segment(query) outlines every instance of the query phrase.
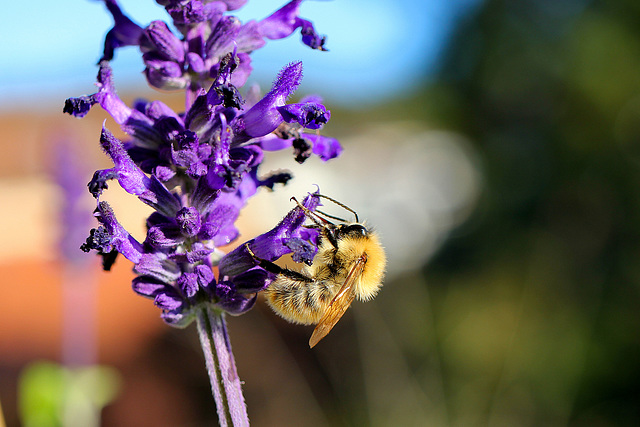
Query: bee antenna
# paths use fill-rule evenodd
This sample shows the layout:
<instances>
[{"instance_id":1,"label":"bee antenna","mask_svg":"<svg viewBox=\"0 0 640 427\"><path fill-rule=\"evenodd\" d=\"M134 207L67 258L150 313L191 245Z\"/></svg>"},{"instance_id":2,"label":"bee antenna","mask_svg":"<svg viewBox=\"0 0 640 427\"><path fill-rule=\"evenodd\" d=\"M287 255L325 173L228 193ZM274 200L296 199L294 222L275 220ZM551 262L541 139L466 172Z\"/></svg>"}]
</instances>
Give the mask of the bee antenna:
<instances>
[{"instance_id":1,"label":"bee antenna","mask_svg":"<svg viewBox=\"0 0 640 427\"><path fill-rule=\"evenodd\" d=\"M316 210L316 213L319 214L323 215L329 218L330 218L346 223L347 221L342 218L328 214L322 211L318 210Z\"/></svg>"},{"instance_id":2,"label":"bee antenna","mask_svg":"<svg viewBox=\"0 0 640 427\"><path fill-rule=\"evenodd\" d=\"M327 224L331 224L331 223L317 214L311 211L306 207L299 202L295 197L291 197L290 201L291 200L294 201L300 209L302 209L306 216L312 220L316 225L320 227L324 227L325 226L321 223ZM321 222L317 221L320 220Z\"/></svg>"},{"instance_id":3,"label":"bee antenna","mask_svg":"<svg viewBox=\"0 0 640 427\"><path fill-rule=\"evenodd\" d=\"M350 212L354 214L356 222L359 223L358 215L357 214L354 210L342 203L330 197L321 194L317 194L318 197L321 197L330 201ZM340 218L333 217L331 218L338 219ZM347 221L341 220L345 222Z\"/></svg>"}]
</instances>

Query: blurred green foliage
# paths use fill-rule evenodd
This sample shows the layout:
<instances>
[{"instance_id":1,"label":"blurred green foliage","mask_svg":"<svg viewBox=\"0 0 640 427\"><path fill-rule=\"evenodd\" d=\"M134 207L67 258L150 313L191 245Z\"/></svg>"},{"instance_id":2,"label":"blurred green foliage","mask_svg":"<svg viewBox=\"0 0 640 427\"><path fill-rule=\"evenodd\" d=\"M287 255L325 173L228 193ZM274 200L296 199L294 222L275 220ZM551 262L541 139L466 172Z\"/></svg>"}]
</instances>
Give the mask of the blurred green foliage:
<instances>
[{"instance_id":1,"label":"blurred green foliage","mask_svg":"<svg viewBox=\"0 0 640 427\"><path fill-rule=\"evenodd\" d=\"M47 427L68 426L88 427L100 425L100 411L116 397L119 386L119 375L111 368L96 365L76 368L68 368L52 362L34 362L25 368L20 379L19 388L19 409L23 427Z\"/></svg>"},{"instance_id":2,"label":"blurred green foliage","mask_svg":"<svg viewBox=\"0 0 640 427\"><path fill-rule=\"evenodd\" d=\"M446 127L470 136L481 156L485 181L482 202L471 220L455 233L424 271L432 307L449 425L592 425L597 426L640 425L640 196L640 3L631 1L516 1L487 1L461 25L446 52L443 67L435 81L410 103L414 115L436 127Z\"/></svg>"}]
</instances>

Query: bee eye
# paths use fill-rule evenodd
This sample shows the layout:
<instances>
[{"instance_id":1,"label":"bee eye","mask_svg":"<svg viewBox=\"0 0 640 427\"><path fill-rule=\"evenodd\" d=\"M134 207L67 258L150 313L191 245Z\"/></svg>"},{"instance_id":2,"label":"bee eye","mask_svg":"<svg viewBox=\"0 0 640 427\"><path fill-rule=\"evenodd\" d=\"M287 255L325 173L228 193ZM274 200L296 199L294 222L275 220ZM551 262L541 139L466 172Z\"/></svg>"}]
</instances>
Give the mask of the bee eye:
<instances>
[{"instance_id":1,"label":"bee eye","mask_svg":"<svg viewBox=\"0 0 640 427\"><path fill-rule=\"evenodd\" d=\"M365 237L369 234L368 233L367 229L362 225L358 224L350 224L343 227L342 234L356 237Z\"/></svg>"}]
</instances>

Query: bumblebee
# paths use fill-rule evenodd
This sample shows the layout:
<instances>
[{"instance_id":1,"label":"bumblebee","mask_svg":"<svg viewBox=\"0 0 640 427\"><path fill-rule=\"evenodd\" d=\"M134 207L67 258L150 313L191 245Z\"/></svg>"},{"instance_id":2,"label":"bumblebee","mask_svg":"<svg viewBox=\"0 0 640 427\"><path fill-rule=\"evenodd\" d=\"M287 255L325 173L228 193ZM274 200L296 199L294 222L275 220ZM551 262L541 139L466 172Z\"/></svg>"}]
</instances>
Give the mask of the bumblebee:
<instances>
[{"instance_id":1,"label":"bumblebee","mask_svg":"<svg viewBox=\"0 0 640 427\"><path fill-rule=\"evenodd\" d=\"M386 256L377 234L364 224L359 222L356 212L339 202L326 196L318 195L350 211L355 217L355 222L349 222L321 212L312 212L293 199L314 224L308 227L320 229L318 250L310 266L305 264L299 272L278 266L272 262L256 257L247 244L247 250L260 266L276 275L275 279L264 292L267 302L274 311L289 322L301 324L317 324L308 343L312 348L331 331L356 298L362 301L371 300L378 292L382 284L386 263ZM341 221L338 224L331 222L326 217Z\"/></svg>"}]
</instances>

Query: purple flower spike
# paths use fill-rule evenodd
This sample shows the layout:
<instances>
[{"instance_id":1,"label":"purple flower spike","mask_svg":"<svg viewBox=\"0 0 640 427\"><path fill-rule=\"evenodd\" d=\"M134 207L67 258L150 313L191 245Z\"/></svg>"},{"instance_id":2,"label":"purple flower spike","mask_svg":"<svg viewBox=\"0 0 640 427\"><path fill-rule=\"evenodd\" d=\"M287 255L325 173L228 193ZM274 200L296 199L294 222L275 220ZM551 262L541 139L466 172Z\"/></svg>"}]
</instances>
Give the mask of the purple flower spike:
<instances>
[{"instance_id":1,"label":"purple flower spike","mask_svg":"<svg viewBox=\"0 0 640 427\"><path fill-rule=\"evenodd\" d=\"M318 134L331 115L318 96L305 97L298 103L287 105L287 101L302 82L302 62L293 62L282 68L269 91L262 97L259 88L244 88L252 70L251 53L267 44L267 40L281 39L300 29L303 44L323 51L325 39L317 34L311 22L297 16L302 0L292 0L264 20L243 22L228 12L241 7L247 0L155 0L167 10L172 21L154 21L142 28L125 16L115 0L103 0L116 22L105 38L104 54L100 62L95 94L66 99L64 112L81 119L97 104L108 113L127 136L120 140L103 125L100 142L114 167L96 171L88 187L98 202L95 216L99 223L81 247L86 252L94 249L102 258L104 270L109 270L120 253L133 263L136 276L131 285L135 293L154 301L167 325L182 328L196 321L221 425L248 425L248 417L224 321L224 314L239 315L254 307L258 294L269 286L276 276L260 266L253 254L270 261L290 253L295 262L311 263L318 249L319 230L305 226L307 210L314 211L319 204L318 193L310 194L275 227L225 254L224 247L242 236L236 222L248 201L262 186L272 190L293 178L290 172L260 170L269 151L292 149L299 163L314 154L325 160L336 157L343 150L336 140ZM175 111L158 100L136 100L131 107L117 95L110 61L121 46L138 46L142 54L147 82L155 88L184 90L184 111ZM146 220L146 235L142 243L131 236L117 220L112 208L100 199L110 180L154 209Z\"/></svg>"}]
</instances>

